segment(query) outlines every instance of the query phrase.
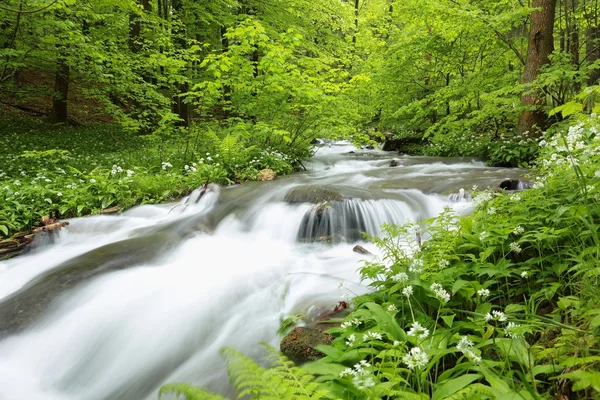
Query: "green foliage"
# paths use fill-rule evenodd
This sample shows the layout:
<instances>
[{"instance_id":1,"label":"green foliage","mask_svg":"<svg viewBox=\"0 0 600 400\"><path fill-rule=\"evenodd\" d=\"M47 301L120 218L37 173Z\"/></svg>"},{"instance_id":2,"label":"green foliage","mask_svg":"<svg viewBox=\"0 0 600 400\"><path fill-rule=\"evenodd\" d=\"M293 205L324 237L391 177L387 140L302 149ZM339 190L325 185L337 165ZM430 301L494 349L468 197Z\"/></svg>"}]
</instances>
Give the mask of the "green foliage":
<instances>
[{"instance_id":1,"label":"green foliage","mask_svg":"<svg viewBox=\"0 0 600 400\"><path fill-rule=\"evenodd\" d=\"M321 388L312 376L303 369L294 365L294 363L278 353L275 349L265 344L268 356L268 368L263 367L235 350L228 348L223 349L222 353L226 359L229 373L234 387L238 393L238 399L246 398L270 400L291 399L289 400L320 399L326 398L328 391ZM184 384L166 384L160 390L160 394L171 393L183 396L187 400L203 398L204 399L220 399L221 397L210 393L201 388L192 387Z\"/></svg>"},{"instance_id":2,"label":"green foliage","mask_svg":"<svg viewBox=\"0 0 600 400\"><path fill-rule=\"evenodd\" d=\"M162 386L159 391L159 398L167 394L175 394L178 398L182 397L187 400L224 400L225 398L221 396L217 395L199 387L196 387L181 383L174 383L172 384L167 384Z\"/></svg>"},{"instance_id":3,"label":"green foliage","mask_svg":"<svg viewBox=\"0 0 600 400\"><path fill-rule=\"evenodd\" d=\"M0 208L0 239L38 225L44 216L67 218L96 213L106 208L118 205L122 209L139 204L173 201L208 182L224 184L255 179L260 170L270 168L280 175L290 173L304 152L286 153L290 147L274 145L266 140L255 142L257 136L254 131L246 132L248 126L241 124L235 128L215 131L211 125L194 127L187 136L176 135L172 137L155 135L139 137L112 125L74 129L66 127L53 127L34 121L19 120L15 121L0 120L0 143L4 151L0 156L0 201L5 207Z\"/></svg>"}]
</instances>

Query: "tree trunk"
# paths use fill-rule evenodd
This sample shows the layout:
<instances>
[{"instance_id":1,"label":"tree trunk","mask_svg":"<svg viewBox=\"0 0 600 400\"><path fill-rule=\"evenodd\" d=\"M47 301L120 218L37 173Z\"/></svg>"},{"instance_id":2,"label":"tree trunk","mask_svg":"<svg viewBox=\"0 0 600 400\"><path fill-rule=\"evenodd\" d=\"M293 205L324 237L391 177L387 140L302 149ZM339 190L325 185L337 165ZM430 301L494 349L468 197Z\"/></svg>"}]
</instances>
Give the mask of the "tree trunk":
<instances>
[{"instance_id":1,"label":"tree trunk","mask_svg":"<svg viewBox=\"0 0 600 400\"><path fill-rule=\"evenodd\" d=\"M49 116L49 123L66 123L68 118L68 107L67 105L69 86L70 67L69 66L64 58L60 58L58 61L58 70L55 77L55 91L53 99L53 104L51 112Z\"/></svg>"},{"instance_id":2,"label":"tree trunk","mask_svg":"<svg viewBox=\"0 0 600 400\"><path fill-rule=\"evenodd\" d=\"M549 56L552 52L554 48L553 43L553 30L556 4L556 0L533 0L533 7L541 9L532 13L527 55L523 79L523 83L530 84L535 80L543 66L549 63ZM522 95L521 100L522 104L529 109L522 112L519 118L517 128L517 132L521 133L528 132L530 137L538 136L545 127L547 120L547 114L541 109L545 104L545 96L541 91L526 89L526 92Z\"/></svg>"},{"instance_id":3,"label":"tree trunk","mask_svg":"<svg viewBox=\"0 0 600 400\"><path fill-rule=\"evenodd\" d=\"M355 30L352 38L352 42L355 46L356 45L357 39L357 35L359 27L359 1L361 0L355 0L354 3L354 13L355 21L354 19L355 25Z\"/></svg>"},{"instance_id":4,"label":"tree trunk","mask_svg":"<svg viewBox=\"0 0 600 400\"><path fill-rule=\"evenodd\" d=\"M173 99L172 111L177 114L181 121L178 125L188 127L190 126L191 112L191 104L184 102L184 98L180 95L189 91L189 84L187 81L178 84L177 89L177 93ZM180 25L177 29L173 29L173 33L176 37L175 41L181 49L187 49L188 45L186 39L186 30L184 26ZM183 12L183 0L173 0L172 5L174 17L180 17L181 25L183 22L182 14Z\"/></svg>"},{"instance_id":5,"label":"tree trunk","mask_svg":"<svg viewBox=\"0 0 600 400\"><path fill-rule=\"evenodd\" d=\"M141 37L141 23L140 16L135 13L130 13L129 18L129 47L132 53L139 53L142 48ZM152 5L150 4L150 0L141 0L139 1L142 6L144 11L148 13L152 11Z\"/></svg>"}]
</instances>

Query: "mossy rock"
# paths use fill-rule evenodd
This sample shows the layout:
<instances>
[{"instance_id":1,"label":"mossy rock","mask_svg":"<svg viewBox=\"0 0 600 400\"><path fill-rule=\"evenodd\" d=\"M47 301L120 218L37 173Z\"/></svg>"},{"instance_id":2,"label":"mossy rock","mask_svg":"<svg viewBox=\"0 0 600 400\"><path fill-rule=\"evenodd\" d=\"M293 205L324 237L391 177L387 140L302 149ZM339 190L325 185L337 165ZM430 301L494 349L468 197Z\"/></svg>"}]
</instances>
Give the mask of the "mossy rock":
<instances>
[{"instance_id":1,"label":"mossy rock","mask_svg":"<svg viewBox=\"0 0 600 400\"><path fill-rule=\"evenodd\" d=\"M312 203L319 203L335 201L342 201L343 197L340 192L333 189L313 187L296 187L287 192L283 200L289 203L301 203L305 202Z\"/></svg>"},{"instance_id":2,"label":"mossy rock","mask_svg":"<svg viewBox=\"0 0 600 400\"><path fill-rule=\"evenodd\" d=\"M330 345L334 337L317 329L301 327L296 327L281 340L280 349L284 355L297 364L301 364L310 361L314 361L324 357L323 353L314 348L319 345Z\"/></svg>"}]
</instances>

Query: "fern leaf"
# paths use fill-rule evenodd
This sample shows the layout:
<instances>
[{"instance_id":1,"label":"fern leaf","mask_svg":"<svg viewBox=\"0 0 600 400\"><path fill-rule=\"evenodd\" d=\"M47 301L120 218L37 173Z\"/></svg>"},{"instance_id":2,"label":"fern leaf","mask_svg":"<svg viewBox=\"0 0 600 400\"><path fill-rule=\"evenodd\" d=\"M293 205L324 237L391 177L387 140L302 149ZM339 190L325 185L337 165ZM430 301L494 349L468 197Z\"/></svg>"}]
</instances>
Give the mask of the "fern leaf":
<instances>
[{"instance_id":1,"label":"fern leaf","mask_svg":"<svg viewBox=\"0 0 600 400\"><path fill-rule=\"evenodd\" d=\"M208 391L206 389L185 384L181 383L172 383L170 384L166 384L161 387L159 391L159 399L166 394L174 394L178 397L183 396L187 400L227 400L221 396Z\"/></svg>"}]
</instances>

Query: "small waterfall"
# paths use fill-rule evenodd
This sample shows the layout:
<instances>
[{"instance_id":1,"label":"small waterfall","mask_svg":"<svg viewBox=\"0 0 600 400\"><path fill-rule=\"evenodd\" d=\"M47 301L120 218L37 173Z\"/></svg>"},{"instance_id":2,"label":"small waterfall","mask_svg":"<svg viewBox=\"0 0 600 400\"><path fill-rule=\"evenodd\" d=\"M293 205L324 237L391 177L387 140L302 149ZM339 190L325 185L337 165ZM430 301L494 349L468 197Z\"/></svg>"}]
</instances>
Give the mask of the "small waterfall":
<instances>
[{"instance_id":1,"label":"small waterfall","mask_svg":"<svg viewBox=\"0 0 600 400\"><path fill-rule=\"evenodd\" d=\"M457 193L452 193L447 196L448 200L454 203L469 202L473 201L472 195L461 188Z\"/></svg>"},{"instance_id":2,"label":"small waterfall","mask_svg":"<svg viewBox=\"0 0 600 400\"><path fill-rule=\"evenodd\" d=\"M386 199L377 200L345 199L341 201L325 202L314 205L304 213L297 236L299 241L353 242L363 239L362 231L372 236L379 236L382 223L404 224L409 221L414 222L415 212L404 202Z\"/></svg>"}]
</instances>

